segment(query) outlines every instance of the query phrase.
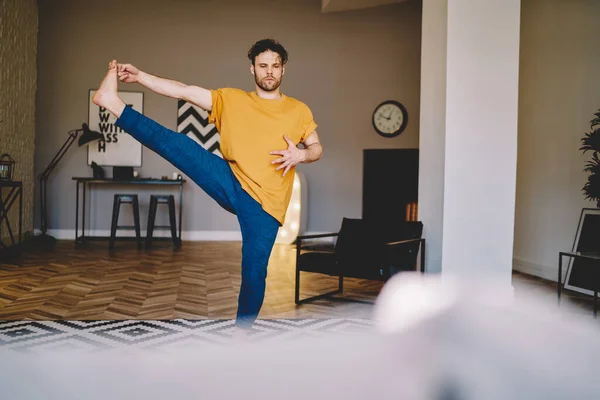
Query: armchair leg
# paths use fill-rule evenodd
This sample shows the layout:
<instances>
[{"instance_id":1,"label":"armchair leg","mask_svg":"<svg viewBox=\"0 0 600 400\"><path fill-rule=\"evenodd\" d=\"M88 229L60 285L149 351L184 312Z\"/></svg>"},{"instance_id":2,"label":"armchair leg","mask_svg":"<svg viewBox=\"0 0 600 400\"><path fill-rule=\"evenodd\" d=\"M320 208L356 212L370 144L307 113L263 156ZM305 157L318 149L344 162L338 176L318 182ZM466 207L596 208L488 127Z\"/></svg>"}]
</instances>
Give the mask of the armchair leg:
<instances>
[{"instance_id":1,"label":"armchair leg","mask_svg":"<svg viewBox=\"0 0 600 400\"><path fill-rule=\"evenodd\" d=\"M295 290L295 304L300 304L299 296L300 282L300 272L298 268L296 268Z\"/></svg>"},{"instance_id":2,"label":"armchair leg","mask_svg":"<svg viewBox=\"0 0 600 400\"><path fill-rule=\"evenodd\" d=\"M343 276L339 276L338 283L338 289L333 291L307 298L300 300L300 270L296 268L296 278L295 299L295 303L298 305L312 301L332 296L338 294L342 293L343 289Z\"/></svg>"},{"instance_id":3,"label":"armchair leg","mask_svg":"<svg viewBox=\"0 0 600 400\"><path fill-rule=\"evenodd\" d=\"M425 273L425 258L426 246L425 239L423 239L421 245L421 263L420 270L421 268L421 273Z\"/></svg>"}]
</instances>

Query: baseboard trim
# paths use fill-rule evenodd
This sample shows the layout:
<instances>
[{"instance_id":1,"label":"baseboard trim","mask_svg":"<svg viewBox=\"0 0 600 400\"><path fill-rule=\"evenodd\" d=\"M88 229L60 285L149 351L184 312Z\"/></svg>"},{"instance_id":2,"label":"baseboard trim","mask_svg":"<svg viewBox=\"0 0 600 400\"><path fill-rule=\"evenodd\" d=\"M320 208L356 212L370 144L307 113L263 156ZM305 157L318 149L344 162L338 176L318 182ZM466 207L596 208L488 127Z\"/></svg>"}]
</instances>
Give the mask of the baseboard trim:
<instances>
[{"instance_id":1,"label":"baseboard trim","mask_svg":"<svg viewBox=\"0 0 600 400\"><path fill-rule=\"evenodd\" d=\"M558 267L556 266L546 265L518 258L513 258L513 270L548 280L556 282L557 281ZM563 268L563 283L566 273L566 269L567 268ZM564 266L566 267L566 262Z\"/></svg>"},{"instance_id":2,"label":"baseboard trim","mask_svg":"<svg viewBox=\"0 0 600 400\"><path fill-rule=\"evenodd\" d=\"M182 231L182 240L187 241L242 241L241 231ZM56 229L54 230L48 230L48 234L59 240L75 240L75 229ZM92 230L86 231L86 235L95 236L106 237L110 236L110 230ZM170 230L155 230L152 237L170 237ZM117 231L117 237L135 237L135 231ZM42 233L36 229L34 233L37 234ZM146 236L143 230L141 233L142 237Z\"/></svg>"},{"instance_id":3,"label":"baseboard trim","mask_svg":"<svg viewBox=\"0 0 600 400\"><path fill-rule=\"evenodd\" d=\"M182 231L182 240L187 241L241 241L242 239L241 231ZM53 230L48 230L48 234L59 240L75 240L75 229L55 229ZM110 230L92 230L86 231L86 235L106 237L110 236ZM155 230L153 234L154 237L170 237L170 230ZM135 237L135 231L117 231L117 237ZM309 235L319 234L324 232L307 232L303 234ZM37 235L41 233L39 229L34 230L34 234ZM145 236L145 232L141 232L143 238Z\"/></svg>"}]
</instances>

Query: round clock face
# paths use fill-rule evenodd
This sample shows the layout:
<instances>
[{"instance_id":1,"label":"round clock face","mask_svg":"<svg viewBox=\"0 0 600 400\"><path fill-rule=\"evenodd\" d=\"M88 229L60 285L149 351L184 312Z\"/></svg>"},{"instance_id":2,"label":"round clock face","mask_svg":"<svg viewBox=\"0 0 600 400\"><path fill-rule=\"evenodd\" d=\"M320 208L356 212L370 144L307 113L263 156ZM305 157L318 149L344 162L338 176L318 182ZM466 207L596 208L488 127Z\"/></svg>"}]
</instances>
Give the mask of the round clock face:
<instances>
[{"instance_id":1,"label":"round clock face","mask_svg":"<svg viewBox=\"0 0 600 400\"><path fill-rule=\"evenodd\" d=\"M405 129L407 122L407 113L405 108L397 101L390 100L384 102L377 106L373 114L373 125L376 131L381 135L385 137L393 137L398 135Z\"/></svg>"}]
</instances>

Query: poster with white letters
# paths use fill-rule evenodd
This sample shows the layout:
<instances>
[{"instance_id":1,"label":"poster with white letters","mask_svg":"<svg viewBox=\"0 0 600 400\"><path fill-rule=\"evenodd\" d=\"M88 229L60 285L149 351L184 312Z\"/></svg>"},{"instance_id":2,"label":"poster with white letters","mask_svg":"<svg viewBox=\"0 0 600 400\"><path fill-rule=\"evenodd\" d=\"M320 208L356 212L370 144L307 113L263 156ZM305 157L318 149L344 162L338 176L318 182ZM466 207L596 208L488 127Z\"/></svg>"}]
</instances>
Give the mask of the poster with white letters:
<instances>
[{"instance_id":1,"label":"poster with white letters","mask_svg":"<svg viewBox=\"0 0 600 400\"><path fill-rule=\"evenodd\" d=\"M88 123L90 130L102 133L106 141L93 143L88 146L88 166L94 162L100 166L121 166L142 167L142 144L131 136L126 132L115 124L117 118L106 109L98 106L92 102L92 98L96 90L89 90L89 112ZM143 114L143 92L135 92L121 91L117 93L121 99L135 110Z\"/></svg>"}]
</instances>

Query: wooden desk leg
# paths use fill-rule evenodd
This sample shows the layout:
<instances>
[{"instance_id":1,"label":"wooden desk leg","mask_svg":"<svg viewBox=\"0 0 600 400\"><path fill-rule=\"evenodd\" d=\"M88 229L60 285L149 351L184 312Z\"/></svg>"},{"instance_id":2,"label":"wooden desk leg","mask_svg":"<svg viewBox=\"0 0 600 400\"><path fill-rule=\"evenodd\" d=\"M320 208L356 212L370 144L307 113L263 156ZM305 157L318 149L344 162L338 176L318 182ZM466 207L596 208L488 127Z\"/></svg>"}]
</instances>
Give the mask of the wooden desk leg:
<instances>
[{"instance_id":1,"label":"wooden desk leg","mask_svg":"<svg viewBox=\"0 0 600 400\"><path fill-rule=\"evenodd\" d=\"M179 240L181 246L182 236L182 218L183 198L183 184L181 181L180 186L180 196L179 215Z\"/></svg>"},{"instance_id":2,"label":"wooden desk leg","mask_svg":"<svg viewBox=\"0 0 600 400\"><path fill-rule=\"evenodd\" d=\"M79 181L76 181L76 207L75 232L75 244L76 246L79 241L78 229L79 213L79 189L80 191L79 185L80 185Z\"/></svg>"},{"instance_id":3,"label":"wooden desk leg","mask_svg":"<svg viewBox=\"0 0 600 400\"><path fill-rule=\"evenodd\" d=\"M81 234L82 239L82 243L86 242L85 241L85 221L86 205L85 207L86 199L86 184L84 181L82 184L83 191L82 198L82 236Z\"/></svg>"}]
</instances>

